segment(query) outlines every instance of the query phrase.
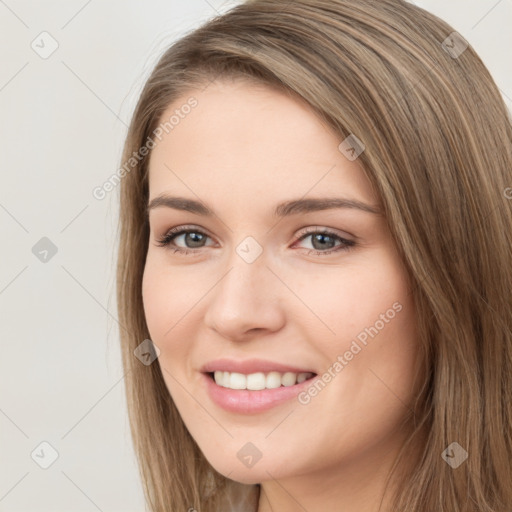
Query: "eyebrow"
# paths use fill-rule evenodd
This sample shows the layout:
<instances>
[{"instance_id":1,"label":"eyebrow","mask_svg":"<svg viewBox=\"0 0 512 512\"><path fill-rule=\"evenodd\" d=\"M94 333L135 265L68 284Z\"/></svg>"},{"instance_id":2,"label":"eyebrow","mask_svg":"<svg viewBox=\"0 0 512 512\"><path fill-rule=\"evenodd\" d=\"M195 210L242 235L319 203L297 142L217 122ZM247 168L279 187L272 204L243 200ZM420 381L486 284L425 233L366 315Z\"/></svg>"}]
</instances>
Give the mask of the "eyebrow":
<instances>
[{"instance_id":1,"label":"eyebrow","mask_svg":"<svg viewBox=\"0 0 512 512\"><path fill-rule=\"evenodd\" d=\"M286 201L277 205L274 211L274 216L283 217L301 213L305 213L339 208L354 209L373 214L380 215L382 212L379 207L367 204L358 200L343 198L311 198L307 199L299 199ZM158 196L151 200L147 206L146 213L149 215L150 210L160 207L172 208L177 210L186 211L204 216L213 216L213 211L204 204L198 201L181 197L168 196L164 194Z\"/></svg>"}]
</instances>

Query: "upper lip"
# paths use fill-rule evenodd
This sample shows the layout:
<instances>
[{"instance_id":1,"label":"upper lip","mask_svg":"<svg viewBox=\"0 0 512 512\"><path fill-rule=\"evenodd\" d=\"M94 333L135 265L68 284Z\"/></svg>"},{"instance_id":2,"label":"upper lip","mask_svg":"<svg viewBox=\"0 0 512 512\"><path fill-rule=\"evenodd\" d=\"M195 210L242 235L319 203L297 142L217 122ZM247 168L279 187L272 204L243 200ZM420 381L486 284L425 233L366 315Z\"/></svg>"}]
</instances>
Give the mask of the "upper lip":
<instances>
[{"instance_id":1,"label":"upper lip","mask_svg":"<svg viewBox=\"0 0 512 512\"><path fill-rule=\"evenodd\" d=\"M267 372L276 371L282 373L288 372L299 373L317 373L307 368L301 368L297 366L287 365L272 361L259 359L236 360L232 359L222 358L211 361L202 366L201 371L205 373L219 371L238 372L236 373L248 374L260 372L266 373Z\"/></svg>"}]
</instances>

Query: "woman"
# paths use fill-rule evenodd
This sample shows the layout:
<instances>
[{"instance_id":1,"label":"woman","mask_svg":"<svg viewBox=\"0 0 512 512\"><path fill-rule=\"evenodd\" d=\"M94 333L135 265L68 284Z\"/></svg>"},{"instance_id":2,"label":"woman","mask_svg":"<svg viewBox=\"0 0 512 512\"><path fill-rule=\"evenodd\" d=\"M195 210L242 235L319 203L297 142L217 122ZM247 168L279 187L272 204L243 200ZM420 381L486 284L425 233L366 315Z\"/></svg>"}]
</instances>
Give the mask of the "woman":
<instances>
[{"instance_id":1,"label":"woman","mask_svg":"<svg viewBox=\"0 0 512 512\"><path fill-rule=\"evenodd\" d=\"M509 115L497 87L471 46L447 24L418 7L399 0L301 0L297 1L253 0L215 18L172 45L161 58L142 91L126 140L123 163L132 162L121 182L120 243L118 266L118 301L131 428L148 502L152 511L251 511L332 510L432 512L510 511L512 504L512 133Z\"/></svg>"}]
</instances>

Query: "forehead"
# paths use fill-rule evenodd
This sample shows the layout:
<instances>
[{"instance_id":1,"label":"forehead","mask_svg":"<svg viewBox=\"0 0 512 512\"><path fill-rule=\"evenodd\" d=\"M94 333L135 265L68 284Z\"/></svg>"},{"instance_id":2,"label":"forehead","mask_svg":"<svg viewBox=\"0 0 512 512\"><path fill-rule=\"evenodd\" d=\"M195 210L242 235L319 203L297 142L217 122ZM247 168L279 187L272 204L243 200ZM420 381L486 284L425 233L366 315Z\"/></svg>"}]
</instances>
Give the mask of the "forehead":
<instances>
[{"instance_id":1,"label":"forehead","mask_svg":"<svg viewBox=\"0 0 512 512\"><path fill-rule=\"evenodd\" d=\"M289 196L322 195L340 192L376 204L376 198L371 192L370 185L358 161L351 161L337 148L343 139L322 121L307 104L273 88L233 81L212 82L205 90L192 90L170 104L160 120L164 122L174 116L172 126L164 132L152 151L149 175L150 198L164 192L177 192L183 195L195 193L201 198L206 193L211 197L233 202L238 196L241 207L250 194L252 200L280 200ZM196 101L194 108L184 108L192 98Z\"/></svg>"}]
</instances>

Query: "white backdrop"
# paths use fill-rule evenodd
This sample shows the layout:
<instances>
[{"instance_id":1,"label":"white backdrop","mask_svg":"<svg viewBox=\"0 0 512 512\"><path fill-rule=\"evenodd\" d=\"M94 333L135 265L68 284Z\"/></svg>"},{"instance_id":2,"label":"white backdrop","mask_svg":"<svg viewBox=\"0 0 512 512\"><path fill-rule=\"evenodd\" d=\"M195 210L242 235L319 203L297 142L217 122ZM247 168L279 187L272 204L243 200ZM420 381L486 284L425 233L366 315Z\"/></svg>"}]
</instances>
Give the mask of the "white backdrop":
<instances>
[{"instance_id":1,"label":"white backdrop","mask_svg":"<svg viewBox=\"0 0 512 512\"><path fill-rule=\"evenodd\" d=\"M237 3L220 0L151 0L146 2L131 0L0 0L0 166L1 170L0 211L1 260L0 271L1 354L0 367L0 512L36 512L143 511L145 507L129 435L118 344L118 329L114 287L115 233L117 218L117 189L98 201L91 192L117 170L127 125L143 82L165 47L180 35ZM512 0L418 0L414 2L446 20L473 45L491 71L510 108L512 104L512 59L506 57L512 47Z\"/></svg>"}]
</instances>

